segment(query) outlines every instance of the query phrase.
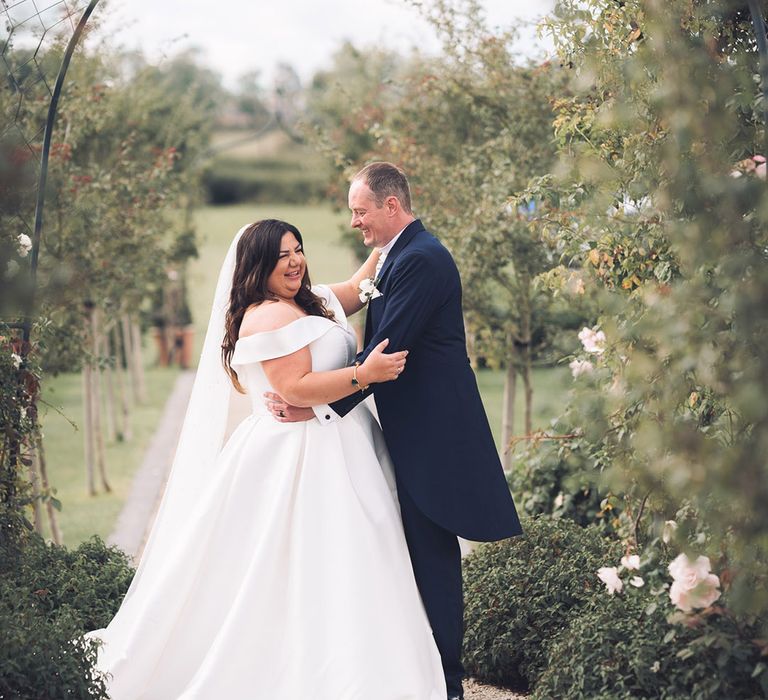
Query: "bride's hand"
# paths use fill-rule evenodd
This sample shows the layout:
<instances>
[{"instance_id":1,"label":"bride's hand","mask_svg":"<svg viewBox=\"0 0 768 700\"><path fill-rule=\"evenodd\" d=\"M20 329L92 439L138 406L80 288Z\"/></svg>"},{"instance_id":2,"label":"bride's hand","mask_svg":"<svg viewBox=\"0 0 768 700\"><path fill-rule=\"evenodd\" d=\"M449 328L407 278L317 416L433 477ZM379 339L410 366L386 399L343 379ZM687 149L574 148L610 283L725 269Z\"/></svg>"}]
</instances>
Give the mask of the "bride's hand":
<instances>
[{"instance_id":1,"label":"bride's hand","mask_svg":"<svg viewBox=\"0 0 768 700\"><path fill-rule=\"evenodd\" d=\"M385 339L374 348L361 366L357 370L358 381L364 386L369 384L390 381L398 378L405 366L408 350L386 354L383 350L388 346L389 340Z\"/></svg>"}]
</instances>

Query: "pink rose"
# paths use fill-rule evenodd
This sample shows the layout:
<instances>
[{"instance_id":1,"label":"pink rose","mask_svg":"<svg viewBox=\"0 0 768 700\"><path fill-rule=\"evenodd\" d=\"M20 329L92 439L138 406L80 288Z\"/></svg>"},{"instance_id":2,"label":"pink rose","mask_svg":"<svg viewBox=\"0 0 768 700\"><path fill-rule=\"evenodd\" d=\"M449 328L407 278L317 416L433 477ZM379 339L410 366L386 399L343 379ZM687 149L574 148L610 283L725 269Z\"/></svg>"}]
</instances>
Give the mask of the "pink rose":
<instances>
[{"instance_id":1,"label":"pink rose","mask_svg":"<svg viewBox=\"0 0 768 700\"><path fill-rule=\"evenodd\" d=\"M673 604L684 612L689 612L695 608L707 608L720 597L720 582L718 577L710 572L710 560L704 556L700 556L694 561L690 560L686 554L682 553L670 563L668 569L673 581L670 591L670 598Z\"/></svg>"},{"instance_id":2,"label":"pink rose","mask_svg":"<svg viewBox=\"0 0 768 700\"><path fill-rule=\"evenodd\" d=\"M598 331L585 327L579 332L578 337L586 351L595 354L601 354L605 351L606 338L605 333L600 330Z\"/></svg>"},{"instance_id":3,"label":"pink rose","mask_svg":"<svg viewBox=\"0 0 768 700\"><path fill-rule=\"evenodd\" d=\"M569 365L573 377L576 378L584 374L590 374L593 372L594 368L593 364L587 360L574 359Z\"/></svg>"}]
</instances>

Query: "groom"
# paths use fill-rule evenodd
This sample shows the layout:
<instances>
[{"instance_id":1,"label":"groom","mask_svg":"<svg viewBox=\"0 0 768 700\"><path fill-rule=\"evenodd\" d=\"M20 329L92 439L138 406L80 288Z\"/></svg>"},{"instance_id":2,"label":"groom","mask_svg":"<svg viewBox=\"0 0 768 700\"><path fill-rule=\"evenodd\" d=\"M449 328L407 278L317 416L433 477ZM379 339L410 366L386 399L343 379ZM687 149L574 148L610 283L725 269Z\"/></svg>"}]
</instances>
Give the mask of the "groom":
<instances>
[{"instance_id":1,"label":"groom","mask_svg":"<svg viewBox=\"0 0 768 700\"><path fill-rule=\"evenodd\" d=\"M327 424L343 416L373 391L385 439L394 464L403 525L419 590L441 655L449 699L463 698L461 652L463 633L463 607L461 558L457 535L472 541L493 541L522 533L467 355L461 303L461 283L456 265L447 249L412 214L409 182L401 169L387 162L374 162L355 174L348 193L353 227L361 231L365 245L382 249L375 284L381 295L370 299L365 328L365 348L357 357L361 363L378 343L388 337L390 350L409 349L406 371L395 381L380 383L332 404L313 408L320 421Z\"/></svg>"}]
</instances>

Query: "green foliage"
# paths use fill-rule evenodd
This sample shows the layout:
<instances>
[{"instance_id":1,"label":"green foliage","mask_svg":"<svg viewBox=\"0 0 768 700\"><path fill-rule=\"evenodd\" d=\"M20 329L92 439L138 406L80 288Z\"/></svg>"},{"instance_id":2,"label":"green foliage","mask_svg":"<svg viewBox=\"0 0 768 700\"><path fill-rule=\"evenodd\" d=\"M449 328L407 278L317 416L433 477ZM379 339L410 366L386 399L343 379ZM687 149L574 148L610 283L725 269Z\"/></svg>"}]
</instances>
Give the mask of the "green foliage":
<instances>
[{"instance_id":1,"label":"green foliage","mask_svg":"<svg viewBox=\"0 0 768 700\"><path fill-rule=\"evenodd\" d=\"M617 515L613 502L600 487L599 481L595 476L596 467L588 445L575 438L569 427L558 421L551 426L560 439L541 438L515 453L513 468L507 477L518 509L530 516L543 514L572 520L580 525L599 524L607 531L612 530L614 520Z\"/></svg>"},{"instance_id":2,"label":"green foliage","mask_svg":"<svg viewBox=\"0 0 768 700\"><path fill-rule=\"evenodd\" d=\"M40 348L43 366L53 371L78 368L86 354L85 304L97 304L109 324L122 313L135 313L165 281L168 264L179 266L194 249L187 218L176 217L174 210L186 210L194 203L199 173L197 162L206 144L216 102L212 73L198 67L189 56L177 57L158 68L120 54L109 55L104 50L78 54L70 66L53 134L37 281L35 314L47 319L47 338ZM17 176L7 185L11 195L0 210L0 223L5 234L0 249L4 316L18 316L30 291L27 284L30 256L13 257L17 238L34 219L34 181ZM30 150L9 141L12 134L36 135L47 108L46 100L23 99L24 111L13 111L19 97L11 89L0 92L0 108L14 124L0 142L0 172L24 176L26 164L40 145L33 143ZM40 60L55 66L60 46L54 48ZM16 49L9 48L10 60L16 61Z\"/></svg>"},{"instance_id":3,"label":"green foliage","mask_svg":"<svg viewBox=\"0 0 768 700\"><path fill-rule=\"evenodd\" d=\"M748 12L720 1L624 2L562 0L549 24L562 61L572 69L572 93L557 101L555 129L560 146L559 178L531 186L547 204L541 214L564 242L569 264L582 264L587 286L594 291L608 343L592 380L585 382L573 410L584 417L583 437L597 448L613 491L635 497L651 493L647 511L652 519L663 519L687 501L710 536L711 550L727 547L735 580L730 605L759 612L768 606L768 523L765 451L768 439L767 364L768 307L757 300L768 297L768 260L765 255L768 205L765 183L753 157L765 154L766 130L759 120L756 44ZM746 585L755 575L760 585Z\"/></svg>"},{"instance_id":4,"label":"green foliage","mask_svg":"<svg viewBox=\"0 0 768 700\"><path fill-rule=\"evenodd\" d=\"M19 591L0 581L0 620L2 624L0 652L0 695L18 700L52 700L56 698L76 698L80 700L99 700L108 698L104 679L94 674L92 668L96 660L97 643L80 638L82 631L77 614L64 607L48 619L38 616L28 598L14 599Z\"/></svg>"},{"instance_id":5,"label":"green foliage","mask_svg":"<svg viewBox=\"0 0 768 700\"><path fill-rule=\"evenodd\" d=\"M31 490L25 477L32 458L28 440L37 429L35 404L39 390L39 367L35 366L35 356L24 357L24 344L20 341L11 339L5 335L0 335L0 555L3 561L16 561L23 546L29 524L25 517L25 507L31 503ZM9 332L0 325L0 333Z\"/></svg>"},{"instance_id":6,"label":"green foliage","mask_svg":"<svg viewBox=\"0 0 768 700\"><path fill-rule=\"evenodd\" d=\"M25 700L67 697L89 699L107 698L104 678L93 670L97 651L97 642L83 639L84 632L104 627L115 614L134 574L124 554L113 548L107 548L97 537L72 551L53 545L48 545L35 535L25 545L21 561L0 561L0 639L0 695Z\"/></svg>"},{"instance_id":7,"label":"green foliage","mask_svg":"<svg viewBox=\"0 0 768 700\"><path fill-rule=\"evenodd\" d=\"M647 588L612 595L605 593L587 609L581 611L548 650L548 662L532 696L534 700L620 700L643 697L664 700L718 700L722 698L759 698L768 696L768 678L761 660L761 649L755 642L759 629L757 624L740 625L720 607L688 624L669 624L670 606L657 603Z\"/></svg>"},{"instance_id":8,"label":"green foliage","mask_svg":"<svg viewBox=\"0 0 768 700\"><path fill-rule=\"evenodd\" d=\"M583 528L570 521L540 517L523 519L524 536L495 543L483 544L465 560L465 664L469 673L481 680L518 688L533 686L546 666L547 648L552 641L586 605L590 605L595 598L604 596L604 588L594 573L607 560L619 559L621 546L604 538L599 529L594 527Z\"/></svg>"}]
</instances>

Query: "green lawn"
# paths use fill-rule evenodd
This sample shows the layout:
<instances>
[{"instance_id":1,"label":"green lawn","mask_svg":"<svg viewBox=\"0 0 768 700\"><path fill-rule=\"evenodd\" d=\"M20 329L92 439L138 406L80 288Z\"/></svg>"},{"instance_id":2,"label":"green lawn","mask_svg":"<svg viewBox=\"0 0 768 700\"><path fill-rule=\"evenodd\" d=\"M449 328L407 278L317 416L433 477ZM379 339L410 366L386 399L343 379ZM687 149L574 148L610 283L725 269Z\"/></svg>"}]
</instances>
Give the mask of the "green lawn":
<instances>
[{"instance_id":1,"label":"green lawn","mask_svg":"<svg viewBox=\"0 0 768 700\"><path fill-rule=\"evenodd\" d=\"M557 367L553 368L538 368L533 370L533 429L549 429L551 420L557 417L561 412L565 396L571 381L570 373L567 367ZM477 374L478 383L497 447L500 446L503 393L505 372L500 370L480 370ZM518 378L515 414L515 435L524 435L524 401L522 383Z\"/></svg>"},{"instance_id":2,"label":"green lawn","mask_svg":"<svg viewBox=\"0 0 768 700\"><path fill-rule=\"evenodd\" d=\"M105 538L110 534L129 491L133 475L141 463L146 448L155 430L167 398L174 384L178 369L147 368L148 401L146 405L137 407L133 414L134 437L131 442L106 444L107 466L112 492L89 496L86 487L83 435L78 426L83 422L82 382L80 374L64 374L44 380L41 419L50 481L63 505L63 509L59 514L59 522L65 545L73 546L95 534Z\"/></svg>"}]
</instances>

